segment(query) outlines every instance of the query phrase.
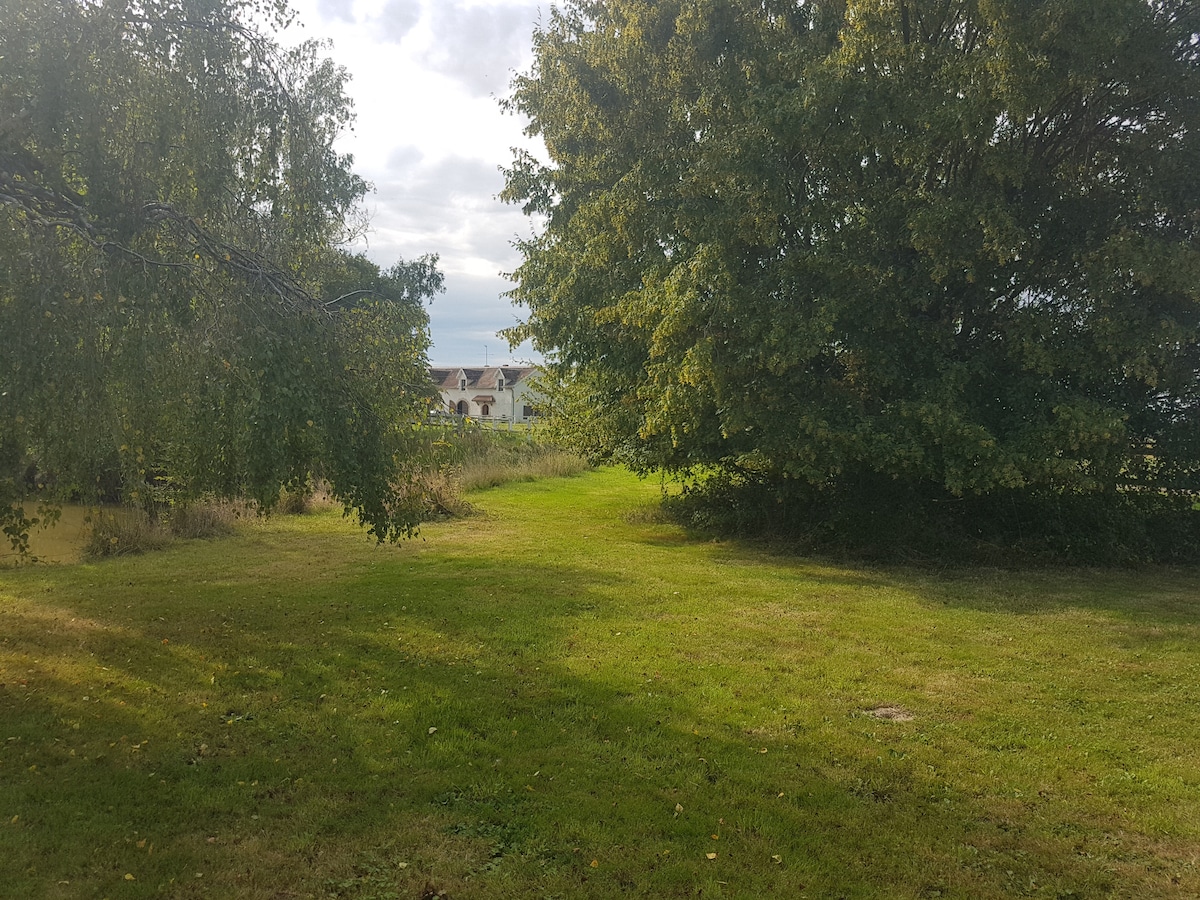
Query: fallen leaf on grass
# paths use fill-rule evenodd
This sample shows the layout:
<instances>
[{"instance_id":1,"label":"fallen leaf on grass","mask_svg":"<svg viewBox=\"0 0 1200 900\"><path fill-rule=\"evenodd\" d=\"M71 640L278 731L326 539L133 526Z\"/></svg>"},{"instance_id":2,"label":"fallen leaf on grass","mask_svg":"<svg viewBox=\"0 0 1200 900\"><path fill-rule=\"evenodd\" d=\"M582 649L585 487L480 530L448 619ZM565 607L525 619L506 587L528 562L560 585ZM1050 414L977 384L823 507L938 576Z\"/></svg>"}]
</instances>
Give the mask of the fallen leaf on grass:
<instances>
[{"instance_id":1,"label":"fallen leaf on grass","mask_svg":"<svg viewBox=\"0 0 1200 900\"><path fill-rule=\"evenodd\" d=\"M597 859L593 859L590 864L590 867L595 868L597 868L599 864Z\"/></svg>"},{"instance_id":2,"label":"fallen leaf on grass","mask_svg":"<svg viewBox=\"0 0 1200 900\"><path fill-rule=\"evenodd\" d=\"M717 859L718 854L714 852L705 853L708 860L713 860Z\"/></svg>"}]
</instances>

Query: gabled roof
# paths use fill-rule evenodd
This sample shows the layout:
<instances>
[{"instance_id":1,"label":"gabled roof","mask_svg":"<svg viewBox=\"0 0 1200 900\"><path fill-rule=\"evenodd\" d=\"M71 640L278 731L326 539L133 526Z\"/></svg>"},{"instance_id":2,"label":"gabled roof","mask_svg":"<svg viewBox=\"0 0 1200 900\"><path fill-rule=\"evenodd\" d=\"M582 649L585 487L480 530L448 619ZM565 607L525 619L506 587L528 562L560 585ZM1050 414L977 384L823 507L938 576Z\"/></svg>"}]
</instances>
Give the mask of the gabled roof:
<instances>
[{"instance_id":1,"label":"gabled roof","mask_svg":"<svg viewBox=\"0 0 1200 900\"><path fill-rule=\"evenodd\" d=\"M501 376L506 387L514 386L539 370L533 366L501 366L497 367L471 368L463 367L456 368L434 367L429 368L431 380L442 390L459 390L461 377L467 378L467 390L498 390Z\"/></svg>"}]
</instances>

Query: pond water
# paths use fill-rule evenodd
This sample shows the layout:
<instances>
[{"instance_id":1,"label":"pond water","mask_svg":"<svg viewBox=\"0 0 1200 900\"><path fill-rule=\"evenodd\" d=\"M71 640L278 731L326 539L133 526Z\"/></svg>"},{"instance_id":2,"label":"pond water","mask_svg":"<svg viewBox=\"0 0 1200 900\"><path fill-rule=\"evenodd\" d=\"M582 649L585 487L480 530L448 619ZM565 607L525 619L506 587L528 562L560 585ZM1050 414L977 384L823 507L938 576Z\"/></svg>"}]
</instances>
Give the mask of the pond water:
<instances>
[{"instance_id":1,"label":"pond water","mask_svg":"<svg viewBox=\"0 0 1200 900\"><path fill-rule=\"evenodd\" d=\"M46 562L67 563L79 561L89 517L95 511L95 507L76 505L63 505L60 520L50 529L35 528L30 537L31 554ZM17 561L17 556L5 537L0 542L0 565Z\"/></svg>"}]
</instances>

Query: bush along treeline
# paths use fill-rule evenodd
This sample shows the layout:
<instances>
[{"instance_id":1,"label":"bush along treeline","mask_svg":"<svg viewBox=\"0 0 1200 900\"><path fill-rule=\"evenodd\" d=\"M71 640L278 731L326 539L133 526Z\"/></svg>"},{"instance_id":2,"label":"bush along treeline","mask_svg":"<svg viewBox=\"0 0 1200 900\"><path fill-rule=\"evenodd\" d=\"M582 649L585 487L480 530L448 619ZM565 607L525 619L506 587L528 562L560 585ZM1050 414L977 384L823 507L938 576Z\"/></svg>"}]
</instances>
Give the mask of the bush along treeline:
<instances>
[{"instance_id":1,"label":"bush along treeline","mask_svg":"<svg viewBox=\"0 0 1200 900\"><path fill-rule=\"evenodd\" d=\"M514 298L528 309L528 321L512 333L546 351L559 429L592 456L689 478L688 515L744 530L785 528L848 546L960 546L967 537L1076 559L1198 559L1193 494L1200 488L1200 229L1200 6L1187 0L967 0L818 0L808 3L617 0L562 3L536 34L534 67L516 79L510 103L546 143L547 159L519 154L508 171L506 195L545 225L523 245Z\"/></svg>"},{"instance_id":2,"label":"bush along treeline","mask_svg":"<svg viewBox=\"0 0 1200 900\"><path fill-rule=\"evenodd\" d=\"M323 58L315 41L284 48L275 37L293 18L285 3L272 0L146 0L100 3L5 0L0 5L0 425L0 525L14 546L24 546L40 501L68 497L91 503L103 497L146 506L155 490L169 486L173 497L242 497L269 508L285 490L319 476L337 500L381 540L412 532L422 510L393 488L412 476L414 423L426 409L428 326L424 303L443 288L433 256L382 268L345 249L363 226L358 204L368 187L333 145L352 117L344 70Z\"/></svg>"},{"instance_id":3,"label":"bush along treeline","mask_svg":"<svg viewBox=\"0 0 1200 900\"><path fill-rule=\"evenodd\" d=\"M815 487L804 483L752 480L725 470L714 470L687 481L682 490L665 495L666 514L674 521L701 534L735 535L816 554L881 562L952 565L1025 566L1068 562L1101 566L1126 566L1147 563L1193 564L1200 559L1200 516L1190 493L1033 491L1009 489L953 497L938 485L920 485L880 476L841 480L836 487Z\"/></svg>"}]
</instances>

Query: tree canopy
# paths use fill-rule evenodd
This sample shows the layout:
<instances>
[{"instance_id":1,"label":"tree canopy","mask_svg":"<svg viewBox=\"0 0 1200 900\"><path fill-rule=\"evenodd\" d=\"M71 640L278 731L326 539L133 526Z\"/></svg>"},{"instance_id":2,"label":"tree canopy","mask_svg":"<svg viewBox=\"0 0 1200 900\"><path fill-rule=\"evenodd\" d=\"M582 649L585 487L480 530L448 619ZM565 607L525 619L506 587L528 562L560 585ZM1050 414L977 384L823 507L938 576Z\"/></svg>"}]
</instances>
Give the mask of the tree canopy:
<instances>
[{"instance_id":1,"label":"tree canopy","mask_svg":"<svg viewBox=\"0 0 1200 900\"><path fill-rule=\"evenodd\" d=\"M317 42L283 48L274 35L291 17L283 0L60 0L0 0L0 518L12 537L24 532L23 497L54 488L57 496L115 494L136 502L149 482L165 480L185 496L207 492L271 502L283 487L318 473L381 539L411 530L415 512L396 502L390 485L403 474L406 436L426 397L427 316L422 306L443 284L432 257L397 264L386 271L344 248L364 225L357 206L368 188L333 142L353 120L344 71L323 57Z\"/></svg>"},{"instance_id":2,"label":"tree canopy","mask_svg":"<svg viewBox=\"0 0 1200 900\"><path fill-rule=\"evenodd\" d=\"M515 80L512 106L545 141L549 163L520 154L508 172L507 196L546 223L538 236L523 243L514 298L528 308L528 322L513 332L551 354L563 385L559 407L590 451L648 470L717 466L740 477L825 491L855 481L920 485L931 495L954 497L1009 491L1074 493L1200 488L1200 240L1200 6L1186 0L613 0L566 3L536 35L534 68Z\"/></svg>"}]
</instances>

